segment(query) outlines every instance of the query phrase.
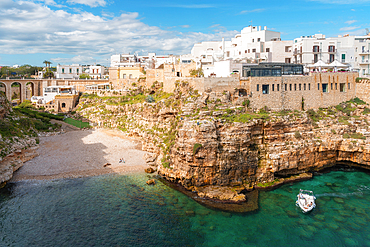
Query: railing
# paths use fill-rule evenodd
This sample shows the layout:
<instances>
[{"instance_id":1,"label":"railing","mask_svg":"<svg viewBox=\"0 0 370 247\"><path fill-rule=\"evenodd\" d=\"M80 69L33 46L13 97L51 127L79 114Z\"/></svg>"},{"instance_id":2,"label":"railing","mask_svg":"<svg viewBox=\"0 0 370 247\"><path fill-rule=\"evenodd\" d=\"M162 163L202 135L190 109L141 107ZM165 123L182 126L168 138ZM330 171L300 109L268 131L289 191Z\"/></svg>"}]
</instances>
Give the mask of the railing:
<instances>
[{"instance_id":1,"label":"railing","mask_svg":"<svg viewBox=\"0 0 370 247\"><path fill-rule=\"evenodd\" d=\"M370 54L370 50L363 50L358 53L360 54Z\"/></svg>"}]
</instances>

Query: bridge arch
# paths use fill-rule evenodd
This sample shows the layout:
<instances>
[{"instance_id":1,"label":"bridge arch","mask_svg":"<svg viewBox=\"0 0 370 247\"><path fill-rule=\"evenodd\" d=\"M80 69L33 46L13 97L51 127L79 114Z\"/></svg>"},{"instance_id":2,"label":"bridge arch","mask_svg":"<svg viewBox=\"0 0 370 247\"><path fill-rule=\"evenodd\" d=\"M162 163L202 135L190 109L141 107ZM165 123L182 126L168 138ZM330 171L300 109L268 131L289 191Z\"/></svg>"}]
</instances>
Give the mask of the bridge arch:
<instances>
[{"instance_id":1,"label":"bridge arch","mask_svg":"<svg viewBox=\"0 0 370 247\"><path fill-rule=\"evenodd\" d=\"M11 83L10 90L10 95L11 99L10 100L12 104L20 104L23 100L24 95L22 94L23 88L22 84L19 82L15 81Z\"/></svg>"},{"instance_id":2,"label":"bridge arch","mask_svg":"<svg viewBox=\"0 0 370 247\"><path fill-rule=\"evenodd\" d=\"M5 96L6 98L7 94L7 87L6 83L5 83L1 81L0 82L0 93L4 95L2 96Z\"/></svg>"},{"instance_id":3,"label":"bridge arch","mask_svg":"<svg viewBox=\"0 0 370 247\"><path fill-rule=\"evenodd\" d=\"M25 95L25 99L30 100L31 100L31 97L34 96L35 96L35 83L31 81L30 81L26 83L25 86L26 91Z\"/></svg>"}]
</instances>

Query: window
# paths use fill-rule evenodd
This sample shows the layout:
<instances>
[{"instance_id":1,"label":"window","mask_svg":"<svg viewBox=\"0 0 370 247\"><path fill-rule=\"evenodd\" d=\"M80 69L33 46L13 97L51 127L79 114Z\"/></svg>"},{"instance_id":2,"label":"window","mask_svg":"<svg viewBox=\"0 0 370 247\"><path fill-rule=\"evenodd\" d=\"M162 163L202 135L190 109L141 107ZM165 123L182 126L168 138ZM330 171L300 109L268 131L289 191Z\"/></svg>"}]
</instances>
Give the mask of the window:
<instances>
[{"instance_id":1,"label":"window","mask_svg":"<svg viewBox=\"0 0 370 247\"><path fill-rule=\"evenodd\" d=\"M69 68L69 73L72 73L72 68Z\"/></svg>"},{"instance_id":2,"label":"window","mask_svg":"<svg viewBox=\"0 0 370 247\"><path fill-rule=\"evenodd\" d=\"M345 54L342 54L341 58L342 56L342 62L345 62Z\"/></svg>"},{"instance_id":3,"label":"window","mask_svg":"<svg viewBox=\"0 0 370 247\"><path fill-rule=\"evenodd\" d=\"M129 78L132 79L132 74L129 74Z\"/></svg>"},{"instance_id":4,"label":"window","mask_svg":"<svg viewBox=\"0 0 370 247\"><path fill-rule=\"evenodd\" d=\"M292 84L289 84L290 91L292 91Z\"/></svg>"},{"instance_id":5,"label":"window","mask_svg":"<svg viewBox=\"0 0 370 247\"><path fill-rule=\"evenodd\" d=\"M328 48L328 52L335 52L335 46L329 46Z\"/></svg>"},{"instance_id":6,"label":"window","mask_svg":"<svg viewBox=\"0 0 370 247\"><path fill-rule=\"evenodd\" d=\"M340 83L340 92L345 92L345 83Z\"/></svg>"},{"instance_id":7,"label":"window","mask_svg":"<svg viewBox=\"0 0 370 247\"><path fill-rule=\"evenodd\" d=\"M256 49L252 49L252 52L256 52Z\"/></svg>"},{"instance_id":8,"label":"window","mask_svg":"<svg viewBox=\"0 0 370 247\"><path fill-rule=\"evenodd\" d=\"M335 90L337 90L337 83L335 83Z\"/></svg>"},{"instance_id":9,"label":"window","mask_svg":"<svg viewBox=\"0 0 370 247\"><path fill-rule=\"evenodd\" d=\"M318 82L317 86L318 84L318 90L320 90L320 84Z\"/></svg>"},{"instance_id":10,"label":"window","mask_svg":"<svg viewBox=\"0 0 370 247\"><path fill-rule=\"evenodd\" d=\"M239 51L239 55L241 55L241 51Z\"/></svg>"},{"instance_id":11,"label":"window","mask_svg":"<svg viewBox=\"0 0 370 247\"><path fill-rule=\"evenodd\" d=\"M289 46L285 46L285 52L290 52L290 48L292 47Z\"/></svg>"},{"instance_id":12,"label":"window","mask_svg":"<svg viewBox=\"0 0 370 247\"><path fill-rule=\"evenodd\" d=\"M334 62L334 54L330 54L329 62L332 63L330 62Z\"/></svg>"},{"instance_id":13,"label":"window","mask_svg":"<svg viewBox=\"0 0 370 247\"><path fill-rule=\"evenodd\" d=\"M328 91L328 84L327 83L323 83L322 86L322 91L325 93L329 92Z\"/></svg>"},{"instance_id":14,"label":"window","mask_svg":"<svg viewBox=\"0 0 370 247\"><path fill-rule=\"evenodd\" d=\"M277 84L277 91L279 91L279 84Z\"/></svg>"},{"instance_id":15,"label":"window","mask_svg":"<svg viewBox=\"0 0 370 247\"><path fill-rule=\"evenodd\" d=\"M304 90L306 90L306 84L304 84Z\"/></svg>"},{"instance_id":16,"label":"window","mask_svg":"<svg viewBox=\"0 0 370 247\"><path fill-rule=\"evenodd\" d=\"M313 52L319 52L319 46L315 45L317 46L313 46Z\"/></svg>"},{"instance_id":17,"label":"window","mask_svg":"<svg viewBox=\"0 0 370 247\"><path fill-rule=\"evenodd\" d=\"M63 67L62 69L62 73L65 73L65 69Z\"/></svg>"},{"instance_id":18,"label":"window","mask_svg":"<svg viewBox=\"0 0 370 247\"><path fill-rule=\"evenodd\" d=\"M308 90L310 90L310 82L308 85Z\"/></svg>"},{"instance_id":19,"label":"window","mask_svg":"<svg viewBox=\"0 0 370 247\"><path fill-rule=\"evenodd\" d=\"M297 84L294 84L294 89L296 92L297 88Z\"/></svg>"},{"instance_id":20,"label":"window","mask_svg":"<svg viewBox=\"0 0 370 247\"><path fill-rule=\"evenodd\" d=\"M79 74L79 69L77 67L77 74Z\"/></svg>"},{"instance_id":21,"label":"window","mask_svg":"<svg viewBox=\"0 0 370 247\"><path fill-rule=\"evenodd\" d=\"M247 53L247 50L245 50L245 53Z\"/></svg>"},{"instance_id":22,"label":"window","mask_svg":"<svg viewBox=\"0 0 370 247\"><path fill-rule=\"evenodd\" d=\"M257 84L257 88L256 91L259 91L259 84Z\"/></svg>"},{"instance_id":23,"label":"window","mask_svg":"<svg viewBox=\"0 0 370 247\"><path fill-rule=\"evenodd\" d=\"M275 91L275 87L273 83L272 86L272 91Z\"/></svg>"},{"instance_id":24,"label":"window","mask_svg":"<svg viewBox=\"0 0 370 247\"><path fill-rule=\"evenodd\" d=\"M350 90L350 83L348 83L348 90Z\"/></svg>"},{"instance_id":25,"label":"window","mask_svg":"<svg viewBox=\"0 0 370 247\"><path fill-rule=\"evenodd\" d=\"M266 52L270 52L270 48L266 48Z\"/></svg>"},{"instance_id":26,"label":"window","mask_svg":"<svg viewBox=\"0 0 370 247\"><path fill-rule=\"evenodd\" d=\"M66 103L62 103L62 108L65 108L66 107Z\"/></svg>"},{"instance_id":27,"label":"window","mask_svg":"<svg viewBox=\"0 0 370 247\"><path fill-rule=\"evenodd\" d=\"M260 38L258 38L257 41L260 42Z\"/></svg>"},{"instance_id":28,"label":"window","mask_svg":"<svg viewBox=\"0 0 370 247\"><path fill-rule=\"evenodd\" d=\"M285 84L285 91L287 91L287 84Z\"/></svg>"},{"instance_id":29,"label":"window","mask_svg":"<svg viewBox=\"0 0 370 247\"><path fill-rule=\"evenodd\" d=\"M252 44L254 41L254 39L252 39Z\"/></svg>"},{"instance_id":30,"label":"window","mask_svg":"<svg viewBox=\"0 0 370 247\"><path fill-rule=\"evenodd\" d=\"M331 90L333 90L333 83L331 83Z\"/></svg>"},{"instance_id":31,"label":"window","mask_svg":"<svg viewBox=\"0 0 370 247\"><path fill-rule=\"evenodd\" d=\"M301 84L299 84L299 89L301 92Z\"/></svg>"},{"instance_id":32,"label":"window","mask_svg":"<svg viewBox=\"0 0 370 247\"><path fill-rule=\"evenodd\" d=\"M265 94L269 94L269 85L262 85L262 93Z\"/></svg>"},{"instance_id":33,"label":"window","mask_svg":"<svg viewBox=\"0 0 370 247\"><path fill-rule=\"evenodd\" d=\"M126 74L123 74L123 79L126 79Z\"/></svg>"},{"instance_id":34,"label":"window","mask_svg":"<svg viewBox=\"0 0 370 247\"><path fill-rule=\"evenodd\" d=\"M318 61L318 54L314 54L314 63L317 63Z\"/></svg>"},{"instance_id":35,"label":"window","mask_svg":"<svg viewBox=\"0 0 370 247\"><path fill-rule=\"evenodd\" d=\"M250 53L250 49L248 49L248 53Z\"/></svg>"}]
</instances>

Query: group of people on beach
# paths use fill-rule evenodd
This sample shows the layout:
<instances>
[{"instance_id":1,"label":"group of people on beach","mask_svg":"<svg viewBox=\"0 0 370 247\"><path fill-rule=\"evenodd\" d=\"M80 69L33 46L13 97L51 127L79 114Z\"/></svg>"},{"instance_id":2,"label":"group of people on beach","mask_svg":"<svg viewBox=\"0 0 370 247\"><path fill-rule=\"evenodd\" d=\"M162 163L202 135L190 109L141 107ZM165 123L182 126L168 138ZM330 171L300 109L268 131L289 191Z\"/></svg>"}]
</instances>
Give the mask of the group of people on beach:
<instances>
[{"instance_id":1,"label":"group of people on beach","mask_svg":"<svg viewBox=\"0 0 370 247\"><path fill-rule=\"evenodd\" d=\"M125 163L125 161L122 157L119 161L119 163Z\"/></svg>"}]
</instances>

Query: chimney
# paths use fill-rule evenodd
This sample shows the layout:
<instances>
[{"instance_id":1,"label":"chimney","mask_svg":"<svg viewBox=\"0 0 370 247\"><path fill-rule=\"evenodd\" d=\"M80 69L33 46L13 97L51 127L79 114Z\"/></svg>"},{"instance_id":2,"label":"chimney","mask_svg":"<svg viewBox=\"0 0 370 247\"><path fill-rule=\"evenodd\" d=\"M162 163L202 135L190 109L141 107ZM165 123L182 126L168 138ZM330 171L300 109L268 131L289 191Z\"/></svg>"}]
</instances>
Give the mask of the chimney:
<instances>
[{"instance_id":1,"label":"chimney","mask_svg":"<svg viewBox=\"0 0 370 247\"><path fill-rule=\"evenodd\" d=\"M261 26L259 26L259 31L261 31Z\"/></svg>"},{"instance_id":2,"label":"chimney","mask_svg":"<svg viewBox=\"0 0 370 247\"><path fill-rule=\"evenodd\" d=\"M267 30L267 26L264 26L264 30Z\"/></svg>"}]
</instances>

